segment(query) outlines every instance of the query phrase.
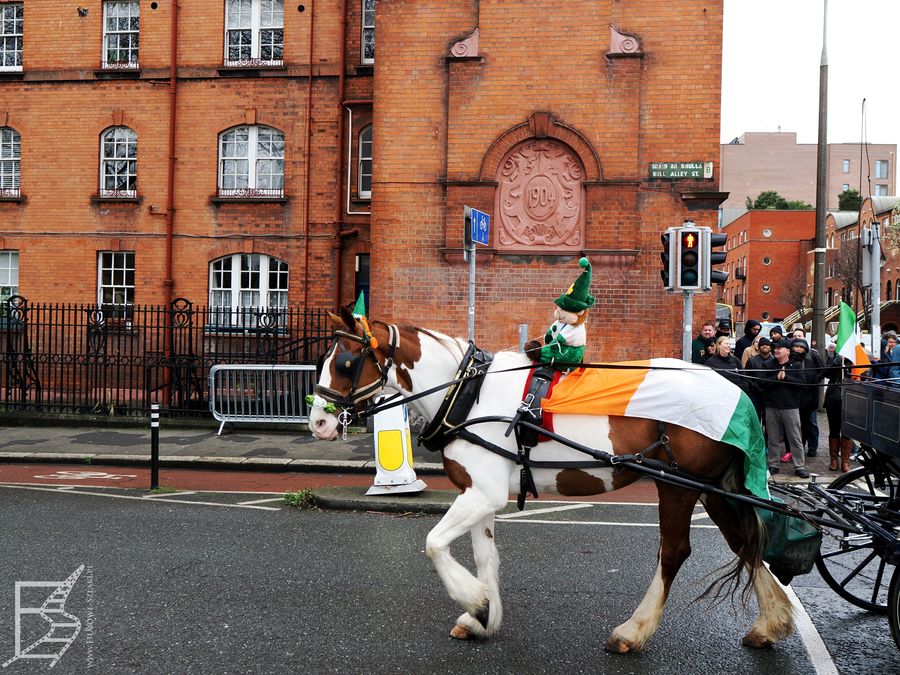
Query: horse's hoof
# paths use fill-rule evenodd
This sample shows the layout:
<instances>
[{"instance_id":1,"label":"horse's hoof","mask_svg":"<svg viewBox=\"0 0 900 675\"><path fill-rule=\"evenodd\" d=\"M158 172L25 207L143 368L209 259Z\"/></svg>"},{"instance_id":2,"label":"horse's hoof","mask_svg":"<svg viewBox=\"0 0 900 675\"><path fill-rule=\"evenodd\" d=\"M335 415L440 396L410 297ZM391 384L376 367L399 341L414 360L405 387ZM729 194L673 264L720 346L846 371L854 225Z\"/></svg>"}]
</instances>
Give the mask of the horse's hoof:
<instances>
[{"instance_id":1,"label":"horse's hoof","mask_svg":"<svg viewBox=\"0 0 900 675\"><path fill-rule=\"evenodd\" d=\"M487 626L489 617L489 609L490 605L489 601L485 600L484 604L476 610L473 616L486 630Z\"/></svg>"},{"instance_id":2,"label":"horse's hoof","mask_svg":"<svg viewBox=\"0 0 900 675\"><path fill-rule=\"evenodd\" d=\"M455 639L462 640L470 640L475 637L473 633L465 626L461 624L457 623L453 627L450 632L450 637Z\"/></svg>"},{"instance_id":3,"label":"horse's hoof","mask_svg":"<svg viewBox=\"0 0 900 675\"><path fill-rule=\"evenodd\" d=\"M760 649L769 648L774 645L774 641L755 632L756 631L751 631L742 638L742 645L749 648Z\"/></svg>"},{"instance_id":4,"label":"horse's hoof","mask_svg":"<svg viewBox=\"0 0 900 675\"><path fill-rule=\"evenodd\" d=\"M612 653L617 653L621 654L628 653L635 651L630 643L624 639L614 634L606 642L604 646L605 650Z\"/></svg>"}]
</instances>

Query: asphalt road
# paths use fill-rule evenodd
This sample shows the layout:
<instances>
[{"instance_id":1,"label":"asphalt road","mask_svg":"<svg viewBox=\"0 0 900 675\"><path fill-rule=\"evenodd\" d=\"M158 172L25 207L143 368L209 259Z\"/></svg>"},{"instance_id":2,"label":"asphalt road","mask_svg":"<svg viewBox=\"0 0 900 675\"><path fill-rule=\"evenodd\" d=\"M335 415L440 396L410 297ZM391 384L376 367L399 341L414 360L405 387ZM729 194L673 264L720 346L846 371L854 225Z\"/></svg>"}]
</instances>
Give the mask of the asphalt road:
<instances>
[{"instance_id":1,"label":"asphalt road","mask_svg":"<svg viewBox=\"0 0 900 675\"><path fill-rule=\"evenodd\" d=\"M716 606L693 600L705 585L704 574L731 559L718 533L700 513L692 537L694 552L679 576L660 629L644 654L620 656L603 652L603 639L637 605L654 571L657 529L638 525L655 521L655 507L617 504L594 505L503 520L497 526L505 620L501 634L490 641L463 643L446 637L459 611L448 598L423 551L425 535L438 518L288 509L276 501L221 509L203 504L149 502L119 489L103 497L0 486L0 662L15 654L14 582L63 579L85 564L65 608L82 619L83 630L55 667L54 672L206 672L477 673L815 673L803 636L794 635L772 650L752 651L739 646L750 619L726 603ZM811 575L794 582L842 674L900 672L900 656L893 644L885 619L854 610ZM194 495L183 499L235 505L255 499L252 495ZM38 672L46 663L16 661L5 672ZM472 563L467 540L453 548L461 560ZM26 644L35 633L24 626L20 642ZM534 503L529 508L553 508L547 503Z\"/></svg>"}]
</instances>

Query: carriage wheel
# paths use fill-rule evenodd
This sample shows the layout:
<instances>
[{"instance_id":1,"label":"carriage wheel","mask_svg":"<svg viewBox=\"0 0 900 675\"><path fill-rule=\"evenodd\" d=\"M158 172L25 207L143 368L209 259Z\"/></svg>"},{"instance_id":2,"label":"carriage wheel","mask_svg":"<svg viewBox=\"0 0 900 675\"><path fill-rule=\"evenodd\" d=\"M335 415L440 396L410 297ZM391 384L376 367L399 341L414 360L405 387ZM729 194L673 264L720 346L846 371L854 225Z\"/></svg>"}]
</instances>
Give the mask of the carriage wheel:
<instances>
[{"instance_id":1,"label":"carriage wheel","mask_svg":"<svg viewBox=\"0 0 900 675\"><path fill-rule=\"evenodd\" d=\"M900 648L900 566L894 570L888 594L889 596L888 615L891 633L894 640L898 648Z\"/></svg>"},{"instance_id":2,"label":"carriage wheel","mask_svg":"<svg viewBox=\"0 0 900 675\"><path fill-rule=\"evenodd\" d=\"M879 613L888 611L889 586L891 582L887 563L868 535L846 534L839 530L824 528L821 548L815 562L818 570L825 582L839 595L850 603L867 610ZM897 490L898 477L893 475L881 476L868 467L858 467L839 477L828 487L858 498L866 510L874 512L883 502L875 500L876 495L888 493L892 489ZM900 581L896 582L900 593Z\"/></svg>"}]
</instances>

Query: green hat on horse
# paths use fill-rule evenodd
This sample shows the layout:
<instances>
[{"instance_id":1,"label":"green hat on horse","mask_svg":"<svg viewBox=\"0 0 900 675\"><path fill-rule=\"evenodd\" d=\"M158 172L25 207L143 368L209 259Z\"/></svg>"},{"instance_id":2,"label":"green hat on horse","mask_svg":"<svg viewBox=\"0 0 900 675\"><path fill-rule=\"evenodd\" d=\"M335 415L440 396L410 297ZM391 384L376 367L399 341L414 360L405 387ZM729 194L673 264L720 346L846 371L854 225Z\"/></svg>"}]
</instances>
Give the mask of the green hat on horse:
<instances>
[{"instance_id":1,"label":"green hat on horse","mask_svg":"<svg viewBox=\"0 0 900 675\"><path fill-rule=\"evenodd\" d=\"M582 257L579 261L579 266L584 270L577 280L569 287L567 291L555 300L555 304L563 310L576 313L589 308L593 306L595 299L589 292L592 275L592 267L590 262L586 257Z\"/></svg>"}]
</instances>

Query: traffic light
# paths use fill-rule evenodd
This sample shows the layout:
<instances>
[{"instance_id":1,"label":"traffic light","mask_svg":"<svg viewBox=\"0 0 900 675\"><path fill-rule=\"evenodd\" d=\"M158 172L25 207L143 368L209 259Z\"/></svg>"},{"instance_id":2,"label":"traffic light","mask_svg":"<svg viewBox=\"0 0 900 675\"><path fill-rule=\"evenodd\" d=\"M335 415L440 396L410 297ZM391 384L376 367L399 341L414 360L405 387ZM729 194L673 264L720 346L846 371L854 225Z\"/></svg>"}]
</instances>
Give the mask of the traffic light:
<instances>
[{"instance_id":1,"label":"traffic light","mask_svg":"<svg viewBox=\"0 0 900 675\"><path fill-rule=\"evenodd\" d=\"M670 230L661 235L662 249L660 255L662 266L660 273L664 286L668 290L674 290L675 280L673 270L674 253L673 246L676 234Z\"/></svg>"},{"instance_id":2,"label":"traffic light","mask_svg":"<svg viewBox=\"0 0 900 675\"><path fill-rule=\"evenodd\" d=\"M677 278L676 287L685 290L701 289L701 260L702 232L701 228L681 227L678 232Z\"/></svg>"},{"instance_id":3,"label":"traffic light","mask_svg":"<svg viewBox=\"0 0 900 675\"><path fill-rule=\"evenodd\" d=\"M705 243L702 248L704 254L703 265L703 290L711 290L712 284L724 284L728 279L728 273L726 272L713 269L713 266L724 264L726 260L727 255L725 251L713 251L714 248L723 247L727 244L727 235L723 234L715 234L708 230L704 230L704 235Z\"/></svg>"}]
</instances>

